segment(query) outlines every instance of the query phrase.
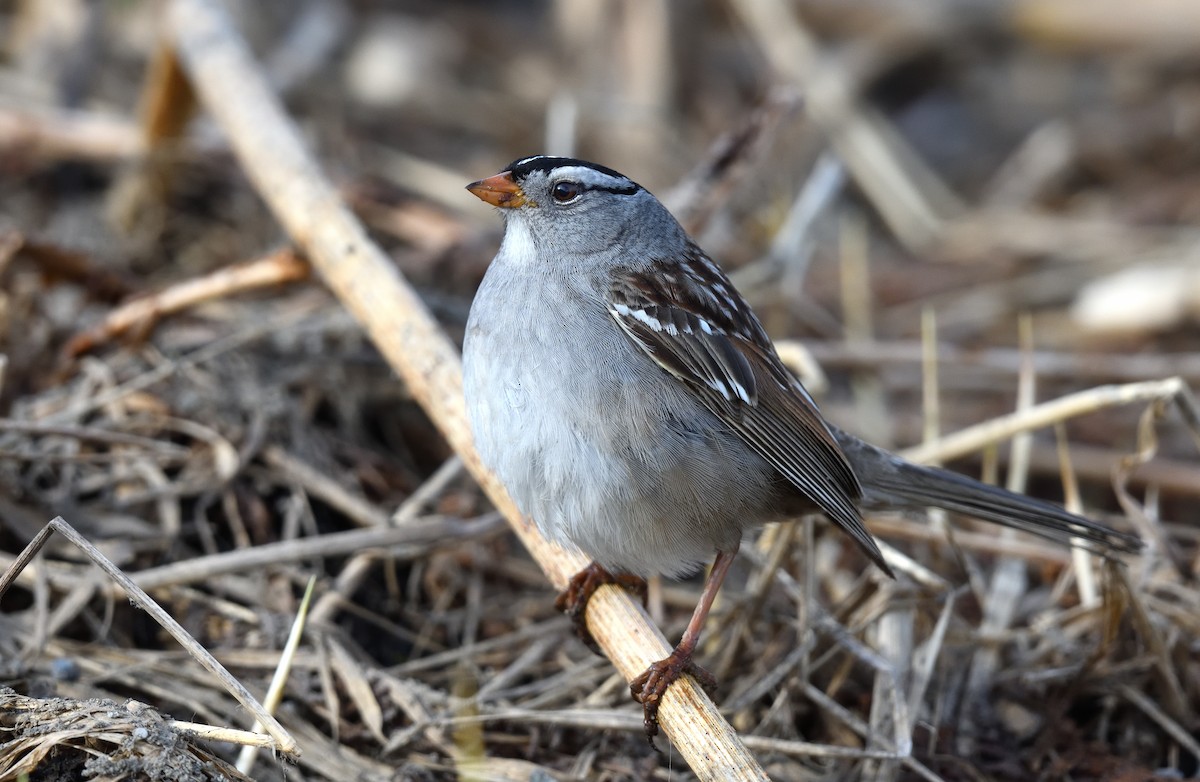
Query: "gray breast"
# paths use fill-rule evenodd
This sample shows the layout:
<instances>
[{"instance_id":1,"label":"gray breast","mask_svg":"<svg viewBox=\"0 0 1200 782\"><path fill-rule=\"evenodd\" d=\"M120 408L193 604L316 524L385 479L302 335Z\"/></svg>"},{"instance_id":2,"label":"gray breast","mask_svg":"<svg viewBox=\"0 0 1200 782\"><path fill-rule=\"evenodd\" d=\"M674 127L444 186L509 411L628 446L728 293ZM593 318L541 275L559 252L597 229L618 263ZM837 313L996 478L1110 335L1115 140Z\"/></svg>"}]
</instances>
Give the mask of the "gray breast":
<instances>
[{"instance_id":1,"label":"gray breast","mask_svg":"<svg viewBox=\"0 0 1200 782\"><path fill-rule=\"evenodd\" d=\"M543 534L561 544L572 545L608 567L646 575L657 573L679 575L710 559L718 548L728 548L739 539L743 529L771 518L779 482L775 472L696 402L679 381L660 368L621 332L602 305L574 289L550 300L531 298L527 289L521 297L514 290L490 300L521 301L520 311L500 314L473 308L464 353L464 383L473 430L482 459L506 485L521 511L536 522ZM484 284L513 284L502 278Z\"/></svg>"}]
</instances>

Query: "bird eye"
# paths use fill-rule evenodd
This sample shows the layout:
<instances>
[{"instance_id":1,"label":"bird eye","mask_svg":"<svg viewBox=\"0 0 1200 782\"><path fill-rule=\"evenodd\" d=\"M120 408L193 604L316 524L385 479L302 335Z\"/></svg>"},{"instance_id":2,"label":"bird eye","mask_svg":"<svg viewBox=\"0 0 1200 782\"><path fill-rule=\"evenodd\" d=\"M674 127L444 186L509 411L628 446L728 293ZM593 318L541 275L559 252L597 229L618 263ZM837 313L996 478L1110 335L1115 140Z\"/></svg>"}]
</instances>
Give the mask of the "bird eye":
<instances>
[{"instance_id":1,"label":"bird eye","mask_svg":"<svg viewBox=\"0 0 1200 782\"><path fill-rule=\"evenodd\" d=\"M579 183L571 181L560 181L553 186L552 191L552 195L555 200L561 203L568 202L578 197L582 191L582 187Z\"/></svg>"}]
</instances>

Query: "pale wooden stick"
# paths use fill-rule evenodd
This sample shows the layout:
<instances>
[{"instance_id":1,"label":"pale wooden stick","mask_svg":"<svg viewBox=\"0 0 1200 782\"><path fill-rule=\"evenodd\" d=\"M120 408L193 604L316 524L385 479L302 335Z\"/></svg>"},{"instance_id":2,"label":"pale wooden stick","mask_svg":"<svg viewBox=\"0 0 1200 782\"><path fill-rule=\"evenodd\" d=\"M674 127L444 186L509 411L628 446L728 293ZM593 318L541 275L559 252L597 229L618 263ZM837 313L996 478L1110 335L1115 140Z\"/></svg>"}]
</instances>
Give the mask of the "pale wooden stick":
<instances>
[{"instance_id":1,"label":"pale wooden stick","mask_svg":"<svg viewBox=\"0 0 1200 782\"><path fill-rule=\"evenodd\" d=\"M210 0L173 0L166 16L169 32L201 101L226 133L239 160L274 214L347 308L360 320L372 339L502 513L554 585L560 588L587 563L583 557L548 543L529 521L521 518L500 482L483 467L473 446L462 399L461 366L457 350L383 252L368 237L319 168L219 4ZM701 779L767 779L764 773L710 700L690 678L683 678L667 691L659 714L664 731ZM638 604L620 588L603 586L592 598L587 613L589 629L623 676L630 680L671 650Z\"/></svg>"},{"instance_id":2,"label":"pale wooden stick","mask_svg":"<svg viewBox=\"0 0 1200 782\"><path fill-rule=\"evenodd\" d=\"M89 111L22 107L5 105L0 107L0 150L19 149L25 160L66 159L88 160L104 163L137 156L145 151L145 144L138 127L125 117L113 117Z\"/></svg>"}]
</instances>

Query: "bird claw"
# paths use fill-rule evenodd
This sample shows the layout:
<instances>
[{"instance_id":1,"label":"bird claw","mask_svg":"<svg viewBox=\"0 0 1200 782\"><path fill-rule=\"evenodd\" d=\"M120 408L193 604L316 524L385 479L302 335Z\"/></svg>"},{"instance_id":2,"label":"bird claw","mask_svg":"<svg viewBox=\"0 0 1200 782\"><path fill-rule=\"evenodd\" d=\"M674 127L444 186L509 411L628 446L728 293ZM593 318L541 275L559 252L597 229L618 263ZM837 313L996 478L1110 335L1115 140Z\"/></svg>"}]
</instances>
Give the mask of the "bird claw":
<instances>
[{"instance_id":1,"label":"bird claw","mask_svg":"<svg viewBox=\"0 0 1200 782\"><path fill-rule=\"evenodd\" d=\"M671 684L685 674L690 674L707 692L715 687L716 681L712 674L693 662L691 652L694 644L684 648L677 647L665 658L653 663L629 685L632 697L643 706L644 728L650 746L657 749L654 739L660 731L657 715L661 699ZM638 596L645 606L647 587L645 580L629 574L622 573L614 575L597 563L593 562L573 576L567 586L556 598L555 608L569 617L579 638L597 654L603 654L586 625L586 609L592 594L603 584L618 585Z\"/></svg>"},{"instance_id":2,"label":"bird claw","mask_svg":"<svg viewBox=\"0 0 1200 782\"><path fill-rule=\"evenodd\" d=\"M716 687L716 680L713 675L693 661L690 655L675 649L668 657L653 663L629 684L632 697L643 706L644 720L644 729L650 746L657 750L654 739L659 732L659 725L657 715L662 697L670 686L685 673L691 675L706 692Z\"/></svg>"},{"instance_id":3,"label":"bird claw","mask_svg":"<svg viewBox=\"0 0 1200 782\"><path fill-rule=\"evenodd\" d=\"M626 573L613 574L596 562L593 562L573 576L567 586L556 598L555 609L569 616L577 636L596 654L603 656L603 652L588 629L586 622L586 609L592 595L603 584L613 584L624 588L639 598L645 607L647 597L647 585L645 579Z\"/></svg>"}]
</instances>

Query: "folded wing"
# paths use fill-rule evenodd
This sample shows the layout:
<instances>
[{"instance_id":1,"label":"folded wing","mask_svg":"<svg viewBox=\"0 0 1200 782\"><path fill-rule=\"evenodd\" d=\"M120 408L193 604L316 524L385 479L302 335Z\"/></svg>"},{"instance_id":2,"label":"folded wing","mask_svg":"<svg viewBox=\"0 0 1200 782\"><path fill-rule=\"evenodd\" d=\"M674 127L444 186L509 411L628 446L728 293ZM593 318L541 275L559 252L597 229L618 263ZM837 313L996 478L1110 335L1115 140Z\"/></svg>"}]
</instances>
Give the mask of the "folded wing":
<instances>
[{"instance_id":1,"label":"folded wing","mask_svg":"<svg viewBox=\"0 0 1200 782\"><path fill-rule=\"evenodd\" d=\"M654 277L634 270L619 274L608 295L609 312L627 336L668 372L690 387L705 406L859 544L866 554L887 573L891 574L874 540L865 527L857 503L863 492L849 463L810 396L782 364L757 318L736 294L726 276L694 245L681 274Z\"/></svg>"}]
</instances>

